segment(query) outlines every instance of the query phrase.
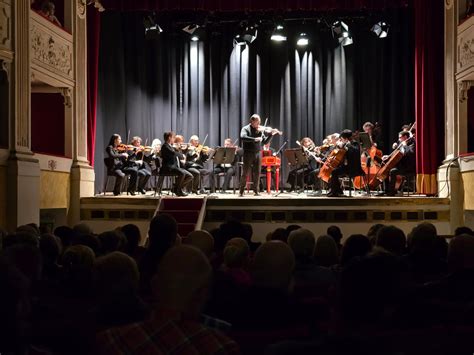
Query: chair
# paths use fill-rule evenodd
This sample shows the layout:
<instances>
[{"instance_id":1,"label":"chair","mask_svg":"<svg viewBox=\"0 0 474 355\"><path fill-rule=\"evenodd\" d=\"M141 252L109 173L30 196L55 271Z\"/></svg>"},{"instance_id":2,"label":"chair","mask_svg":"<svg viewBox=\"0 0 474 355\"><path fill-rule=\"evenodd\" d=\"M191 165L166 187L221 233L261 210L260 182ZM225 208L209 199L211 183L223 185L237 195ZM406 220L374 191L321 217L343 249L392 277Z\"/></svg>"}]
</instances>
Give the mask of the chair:
<instances>
[{"instance_id":1,"label":"chair","mask_svg":"<svg viewBox=\"0 0 474 355\"><path fill-rule=\"evenodd\" d=\"M220 178L225 178L226 174L226 172L222 172L216 173L213 171L215 178L214 180L216 184L215 189L220 189ZM232 176L231 182L233 189L233 193L235 194L236 189L235 185L236 171L238 169L234 169L234 173Z\"/></svg>"},{"instance_id":2,"label":"chair","mask_svg":"<svg viewBox=\"0 0 474 355\"><path fill-rule=\"evenodd\" d=\"M363 171L362 174L352 175L348 175L344 178L342 179L343 181L343 186L345 189L346 185L344 182L348 183L349 195L349 197L352 197L352 191L353 189L355 193L354 180L357 177L361 177L363 182L363 186L368 196L370 196L371 195L369 186L366 175Z\"/></svg>"},{"instance_id":3,"label":"chair","mask_svg":"<svg viewBox=\"0 0 474 355\"><path fill-rule=\"evenodd\" d=\"M168 173L161 171L162 163L161 158L157 157L153 160L152 166L153 165L154 165L154 169L152 169L152 176L154 176L154 196L156 196L157 192L160 197L161 195L163 184L166 178L168 186L172 187L174 183L173 179L178 175L174 173ZM170 188L171 193L173 194L172 188Z\"/></svg>"},{"instance_id":4,"label":"chair","mask_svg":"<svg viewBox=\"0 0 474 355\"><path fill-rule=\"evenodd\" d=\"M406 191L408 197L409 195L410 197L410 193L416 193L416 174L409 174L402 176L403 181L400 189L402 191L402 195L404 195Z\"/></svg>"},{"instance_id":5,"label":"chair","mask_svg":"<svg viewBox=\"0 0 474 355\"><path fill-rule=\"evenodd\" d=\"M113 166L113 161L109 158L104 158L104 165L106 169L106 175L104 187L103 191L105 196L107 191L107 187L109 182L109 178L113 178L116 179L117 177L114 171L112 170ZM124 180L123 178L121 189L120 187L120 192L121 192L125 189L129 190L128 189L128 174L126 174ZM127 194L128 196L128 192L127 190Z\"/></svg>"}]
</instances>

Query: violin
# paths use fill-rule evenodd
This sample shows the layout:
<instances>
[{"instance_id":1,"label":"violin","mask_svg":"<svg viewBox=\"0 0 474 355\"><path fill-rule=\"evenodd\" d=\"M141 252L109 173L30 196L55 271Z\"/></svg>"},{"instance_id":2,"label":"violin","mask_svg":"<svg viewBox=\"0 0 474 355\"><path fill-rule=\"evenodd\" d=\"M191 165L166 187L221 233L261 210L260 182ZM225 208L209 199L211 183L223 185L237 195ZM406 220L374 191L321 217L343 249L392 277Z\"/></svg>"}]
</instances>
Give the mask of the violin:
<instances>
[{"instance_id":1,"label":"violin","mask_svg":"<svg viewBox=\"0 0 474 355\"><path fill-rule=\"evenodd\" d=\"M134 151L136 147L132 145L122 144L120 144L115 147L116 150L123 153L124 152L126 153L130 151Z\"/></svg>"},{"instance_id":2,"label":"violin","mask_svg":"<svg viewBox=\"0 0 474 355\"><path fill-rule=\"evenodd\" d=\"M278 134L278 135L282 135L284 133L276 128L274 128L267 126L260 126L256 129L260 132L265 133L269 133L273 135Z\"/></svg>"}]
</instances>

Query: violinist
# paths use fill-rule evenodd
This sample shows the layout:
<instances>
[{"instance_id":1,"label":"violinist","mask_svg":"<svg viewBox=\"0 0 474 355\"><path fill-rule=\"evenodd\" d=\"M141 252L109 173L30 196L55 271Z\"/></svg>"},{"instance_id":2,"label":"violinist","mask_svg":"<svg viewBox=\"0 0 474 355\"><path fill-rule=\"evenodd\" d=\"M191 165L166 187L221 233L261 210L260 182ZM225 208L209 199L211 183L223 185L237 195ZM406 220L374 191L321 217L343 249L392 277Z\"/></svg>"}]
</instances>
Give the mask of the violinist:
<instances>
[{"instance_id":1,"label":"violinist","mask_svg":"<svg viewBox=\"0 0 474 355\"><path fill-rule=\"evenodd\" d=\"M317 156L316 147L312 139L308 137L305 137L301 139L300 145L305 153L308 160L308 164L304 166L299 166L291 170L289 173L287 181L290 185L290 188L288 192L292 192L297 188L301 189L297 192L301 192L304 188L305 182L304 180L307 179L307 181L310 185L314 185L315 181L313 174L315 171L317 176L318 163L322 162L321 158Z\"/></svg>"},{"instance_id":2,"label":"violinist","mask_svg":"<svg viewBox=\"0 0 474 355\"><path fill-rule=\"evenodd\" d=\"M142 140L139 136L135 136L132 138L131 145L136 148L130 153L128 158L129 162L134 163L137 169L138 173L138 184L137 191L142 194L146 194L145 187L148 181L151 176L151 169L148 163L144 160L145 156L151 156L151 147L145 147L141 145Z\"/></svg>"},{"instance_id":3,"label":"violinist","mask_svg":"<svg viewBox=\"0 0 474 355\"><path fill-rule=\"evenodd\" d=\"M399 149L403 156L396 166L390 170L389 176L387 178L384 182L385 188L385 192L379 194L378 196L386 195L389 196L395 196L396 192L395 188L397 175L403 176L412 175L416 174L416 145L414 137L409 131L400 131L399 134L399 140L400 144L395 149ZM388 160L389 156L383 156L383 161Z\"/></svg>"},{"instance_id":4,"label":"violinist","mask_svg":"<svg viewBox=\"0 0 474 355\"><path fill-rule=\"evenodd\" d=\"M214 191L214 177L210 170L206 169L203 164L208 161L210 154L210 148L201 144L198 135L194 135L190 137L189 143L189 147L186 154L186 169L192 173L194 177L193 184L193 193L200 194L204 194L206 193L202 179L202 177L207 176L211 192L212 194ZM201 185L199 192L198 190L200 181ZM197 175L194 174L197 172Z\"/></svg>"},{"instance_id":5,"label":"violinist","mask_svg":"<svg viewBox=\"0 0 474 355\"><path fill-rule=\"evenodd\" d=\"M345 129L340 134L336 147L340 149L345 149L346 153L344 157L344 162L333 170L329 182L329 188L328 197L339 197L344 195L340 183L339 178L345 175L352 177L363 175L364 173L361 168L361 157L359 143L352 140L353 134L351 130Z\"/></svg>"},{"instance_id":6,"label":"violinist","mask_svg":"<svg viewBox=\"0 0 474 355\"><path fill-rule=\"evenodd\" d=\"M138 174L138 170L136 166L128 162L128 158L129 156L127 152L128 147L122 143L121 136L117 134L113 134L110 139L106 150L107 156L104 160L108 170L108 174L113 174L116 178L113 192L115 196L120 195L122 183L125 175L130 175L130 179L128 187L128 191L131 195L135 195L135 190Z\"/></svg>"},{"instance_id":7,"label":"violinist","mask_svg":"<svg viewBox=\"0 0 474 355\"><path fill-rule=\"evenodd\" d=\"M247 180L246 181L247 176L251 171L252 175L253 188L255 197L259 195L259 177L261 169L261 156L260 152L262 144L265 144L269 142L275 134L282 133L277 130L269 129L260 126L261 120L260 116L257 114L253 114L250 118L250 123L241 129L240 137L243 143L243 171L240 179L239 196L242 197L243 195Z\"/></svg>"},{"instance_id":8,"label":"violinist","mask_svg":"<svg viewBox=\"0 0 474 355\"><path fill-rule=\"evenodd\" d=\"M163 137L165 142L161 147L161 151L162 163L161 172L166 173L171 173L177 175L176 183L173 189L174 193L178 196L188 196L183 190L183 188L192 183L193 177L191 173L180 167L179 154L173 146L175 138L174 132L170 131L169 132L165 132Z\"/></svg>"},{"instance_id":9,"label":"violinist","mask_svg":"<svg viewBox=\"0 0 474 355\"><path fill-rule=\"evenodd\" d=\"M214 174L225 173L224 180L220 193L226 193L229 188L230 181L235 174L237 168L236 165L239 159L242 154L242 150L237 148L236 154L234 160L231 164L219 164L214 167ZM231 138L226 138L224 141L224 148L231 148L235 147L233 143Z\"/></svg>"},{"instance_id":10,"label":"violinist","mask_svg":"<svg viewBox=\"0 0 474 355\"><path fill-rule=\"evenodd\" d=\"M185 170L192 174L193 178L193 183L187 186L188 193L192 192L197 193L194 187L195 184L199 184L200 179L200 175L199 170L191 167L187 166L187 153L189 148L189 144L184 142L184 137L181 135L176 135L174 141L173 146L177 153L180 167Z\"/></svg>"}]
</instances>

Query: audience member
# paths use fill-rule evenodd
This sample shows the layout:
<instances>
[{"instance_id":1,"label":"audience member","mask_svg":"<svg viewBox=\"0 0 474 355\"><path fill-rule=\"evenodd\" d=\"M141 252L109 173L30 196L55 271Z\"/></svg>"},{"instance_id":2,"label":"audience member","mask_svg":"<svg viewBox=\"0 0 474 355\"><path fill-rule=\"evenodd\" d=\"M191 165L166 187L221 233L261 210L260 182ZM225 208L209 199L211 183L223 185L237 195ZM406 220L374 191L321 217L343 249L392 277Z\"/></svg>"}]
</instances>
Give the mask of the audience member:
<instances>
[{"instance_id":1,"label":"audience member","mask_svg":"<svg viewBox=\"0 0 474 355\"><path fill-rule=\"evenodd\" d=\"M332 237L325 235L321 235L323 236L318 237L315 245L314 256L316 264L322 266L326 267L330 267L338 264L339 260L339 251L336 243Z\"/></svg>"},{"instance_id":2,"label":"audience member","mask_svg":"<svg viewBox=\"0 0 474 355\"><path fill-rule=\"evenodd\" d=\"M126 237L121 231L116 229L117 230L102 232L98 237L100 245L100 253L103 255L116 251L119 251L123 249L126 243Z\"/></svg>"},{"instance_id":3,"label":"audience member","mask_svg":"<svg viewBox=\"0 0 474 355\"><path fill-rule=\"evenodd\" d=\"M126 244L124 250L126 254L132 257L136 260L140 260L144 250L140 245L142 241L141 233L139 227L134 224L128 224L120 228L122 232L125 236L126 240Z\"/></svg>"},{"instance_id":4,"label":"audience member","mask_svg":"<svg viewBox=\"0 0 474 355\"><path fill-rule=\"evenodd\" d=\"M60 240L62 244L62 249L65 249L71 245L73 236L73 231L70 227L66 226L60 226L54 229L54 235L58 237Z\"/></svg>"},{"instance_id":5,"label":"audience member","mask_svg":"<svg viewBox=\"0 0 474 355\"><path fill-rule=\"evenodd\" d=\"M214 251L214 239L212 235L208 231L202 230L196 230L189 233L187 237L187 244L194 246L200 250L210 259L212 258Z\"/></svg>"},{"instance_id":6,"label":"audience member","mask_svg":"<svg viewBox=\"0 0 474 355\"><path fill-rule=\"evenodd\" d=\"M340 262L343 267L354 258L357 257L363 257L367 255L371 250L372 246L369 239L365 235L359 234L354 234L349 236L343 246L341 252L341 258Z\"/></svg>"},{"instance_id":7,"label":"audience member","mask_svg":"<svg viewBox=\"0 0 474 355\"><path fill-rule=\"evenodd\" d=\"M376 238L376 246L380 247L393 254L397 256L401 256L405 254L406 250L406 238L404 233L401 229L394 226L384 226L378 230Z\"/></svg>"},{"instance_id":8,"label":"audience member","mask_svg":"<svg viewBox=\"0 0 474 355\"><path fill-rule=\"evenodd\" d=\"M338 250L342 250L342 246L341 242L343 238L343 235L339 227L334 225L333 225L327 228L327 235L334 239L338 248Z\"/></svg>"},{"instance_id":9,"label":"audience member","mask_svg":"<svg viewBox=\"0 0 474 355\"><path fill-rule=\"evenodd\" d=\"M144 320L148 312L148 308L138 295L139 277L139 272L136 262L129 256L121 252L116 251L96 259L94 267L94 273L95 289L97 293L98 301L98 307L96 312L98 325L106 327L122 325Z\"/></svg>"},{"instance_id":10,"label":"audience member","mask_svg":"<svg viewBox=\"0 0 474 355\"><path fill-rule=\"evenodd\" d=\"M62 271L62 267L58 264L58 260L61 253L61 247L59 239L55 236L51 234L44 234L40 237L40 241L39 245L42 256L43 262L43 269L42 280L55 283L60 280Z\"/></svg>"},{"instance_id":11,"label":"audience member","mask_svg":"<svg viewBox=\"0 0 474 355\"><path fill-rule=\"evenodd\" d=\"M57 26L62 27L62 26L58 19L55 15L55 6L53 2L48 0L46 0L42 3L39 13L49 20L57 25Z\"/></svg>"},{"instance_id":12,"label":"audience member","mask_svg":"<svg viewBox=\"0 0 474 355\"><path fill-rule=\"evenodd\" d=\"M153 280L153 294L156 301L156 308L150 318L144 321L110 329L98 335L98 354L134 353L151 353L212 354L235 354L239 353L237 344L222 334L203 325L198 322L202 308L207 298L208 290L210 286L212 269L206 256L199 250L191 246L181 245L171 249L163 256L156 275Z\"/></svg>"},{"instance_id":13,"label":"audience member","mask_svg":"<svg viewBox=\"0 0 474 355\"><path fill-rule=\"evenodd\" d=\"M367 233L367 237L371 243L372 247L376 245L376 238L378 231L385 225L381 224L373 224L369 229Z\"/></svg>"}]
</instances>

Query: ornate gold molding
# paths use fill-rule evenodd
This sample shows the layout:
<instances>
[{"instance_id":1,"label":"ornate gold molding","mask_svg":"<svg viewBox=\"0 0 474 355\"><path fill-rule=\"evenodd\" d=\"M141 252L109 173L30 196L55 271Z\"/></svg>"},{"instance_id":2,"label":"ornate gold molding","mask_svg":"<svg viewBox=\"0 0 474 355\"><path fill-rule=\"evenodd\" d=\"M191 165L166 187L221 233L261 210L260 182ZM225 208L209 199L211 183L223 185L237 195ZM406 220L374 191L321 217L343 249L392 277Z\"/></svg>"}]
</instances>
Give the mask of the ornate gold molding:
<instances>
[{"instance_id":1,"label":"ornate gold molding","mask_svg":"<svg viewBox=\"0 0 474 355\"><path fill-rule=\"evenodd\" d=\"M64 99L64 105L69 108L72 107L72 92L71 88L62 88L61 91L61 93Z\"/></svg>"},{"instance_id":2,"label":"ornate gold molding","mask_svg":"<svg viewBox=\"0 0 474 355\"><path fill-rule=\"evenodd\" d=\"M86 15L87 0L77 0L77 14L80 19L85 19Z\"/></svg>"},{"instance_id":3,"label":"ornate gold molding","mask_svg":"<svg viewBox=\"0 0 474 355\"><path fill-rule=\"evenodd\" d=\"M454 1L455 0L445 0L445 7L448 11L449 10L452 8Z\"/></svg>"},{"instance_id":4,"label":"ornate gold molding","mask_svg":"<svg viewBox=\"0 0 474 355\"><path fill-rule=\"evenodd\" d=\"M468 97L468 92L470 88L474 86L474 81L468 80L464 81L462 81L458 82L458 96L459 102L463 103L463 102L467 101Z\"/></svg>"},{"instance_id":5,"label":"ornate gold molding","mask_svg":"<svg viewBox=\"0 0 474 355\"><path fill-rule=\"evenodd\" d=\"M7 79L10 83L10 68L9 63L4 60L0 59L0 71L4 71L5 72L7 76Z\"/></svg>"},{"instance_id":6,"label":"ornate gold molding","mask_svg":"<svg viewBox=\"0 0 474 355\"><path fill-rule=\"evenodd\" d=\"M0 47L7 49L11 49L11 6L3 2L0 2Z\"/></svg>"}]
</instances>

